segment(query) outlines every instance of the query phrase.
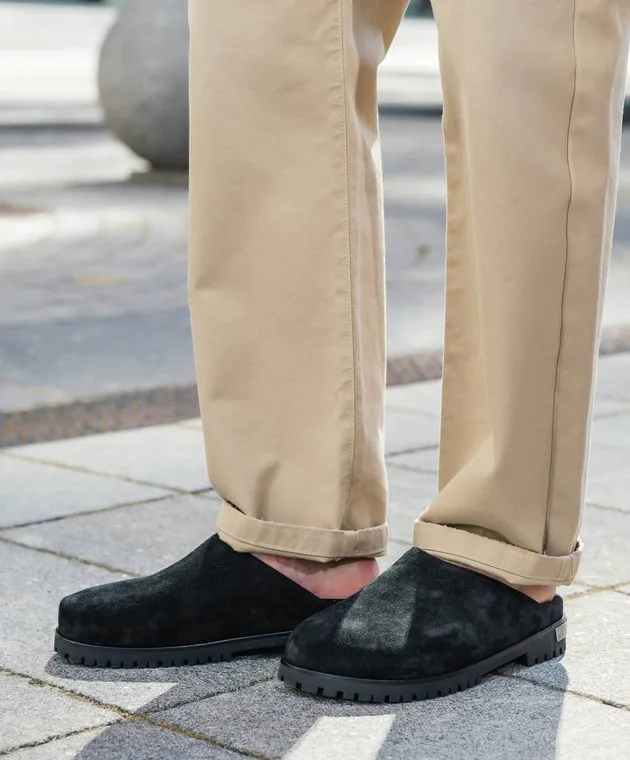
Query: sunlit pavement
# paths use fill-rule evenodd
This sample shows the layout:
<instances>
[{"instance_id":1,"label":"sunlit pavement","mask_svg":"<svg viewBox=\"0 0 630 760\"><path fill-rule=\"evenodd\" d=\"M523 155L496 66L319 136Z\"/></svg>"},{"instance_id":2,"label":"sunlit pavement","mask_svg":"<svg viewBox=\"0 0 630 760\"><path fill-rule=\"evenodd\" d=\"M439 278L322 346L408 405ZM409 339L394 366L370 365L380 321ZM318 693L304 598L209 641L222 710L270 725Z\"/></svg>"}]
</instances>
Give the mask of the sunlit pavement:
<instances>
[{"instance_id":1,"label":"sunlit pavement","mask_svg":"<svg viewBox=\"0 0 630 760\"><path fill-rule=\"evenodd\" d=\"M564 590L570 624L567 658L528 670L515 666L487 679L476 689L428 703L370 706L324 700L292 693L275 680L277 657L256 657L216 665L143 671L119 671L66 666L51 650L58 598L78 588L154 571L182 556L213 531L220 501L208 488L199 421L0 451L0 726L0 751L31 745L9 756L21 760L59 759L120 760L187 758L289 758L293 760L519 759L594 760L625 757L630 743L630 566L630 354L602 360L593 433L593 459L583 531L585 555L576 586ZM435 493L439 412L439 381L395 388L388 392L387 444L390 491L390 555L381 563L385 567L409 548L412 521Z\"/></svg>"}]
</instances>

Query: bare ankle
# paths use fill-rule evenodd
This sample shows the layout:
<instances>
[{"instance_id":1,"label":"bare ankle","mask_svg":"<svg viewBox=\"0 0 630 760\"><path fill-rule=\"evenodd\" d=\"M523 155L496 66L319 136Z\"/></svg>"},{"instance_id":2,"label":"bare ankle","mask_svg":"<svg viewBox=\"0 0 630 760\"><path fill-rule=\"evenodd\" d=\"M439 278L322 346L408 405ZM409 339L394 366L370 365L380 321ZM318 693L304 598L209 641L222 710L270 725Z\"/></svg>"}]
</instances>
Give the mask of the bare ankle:
<instances>
[{"instance_id":1,"label":"bare ankle","mask_svg":"<svg viewBox=\"0 0 630 760\"><path fill-rule=\"evenodd\" d=\"M533 599L535 601L539 603L543 603L551 601L554 597L558 588L554 586L541 586L514 586L517 590Z\"/></svg>"},{"instance_id":2,"label":"bare ankle","mask_svg":"<svg viewBox=\"0 0 630 760\"><path fill-rule=\"evenodd\" d=\"M255 554L257 558L266 564L317 596L323 599L344 599L359 591L367 585L378 576L379 572L376 560L363 558L343 560L337 562L323 563L307 560L270 555L263 555Z\"/></svg>"}]
</instances>

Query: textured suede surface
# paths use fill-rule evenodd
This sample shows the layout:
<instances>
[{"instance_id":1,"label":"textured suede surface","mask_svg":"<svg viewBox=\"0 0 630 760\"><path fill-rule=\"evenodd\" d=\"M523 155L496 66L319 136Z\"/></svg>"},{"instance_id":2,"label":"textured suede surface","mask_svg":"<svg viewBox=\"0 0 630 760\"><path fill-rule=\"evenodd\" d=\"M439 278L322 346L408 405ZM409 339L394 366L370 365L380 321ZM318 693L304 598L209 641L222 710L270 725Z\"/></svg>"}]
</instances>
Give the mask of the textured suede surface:
<instances>
[{"instance_id":1,"label":"textured suede surface","mask_svg":"<svg viewBox=\"0 0 630 760\"><path fill-rule=\"evenodd\" d=\"M563 614L562 600L558 597L548 603L540 604L495 580L445 562L413 547L385 573L360 592L301 623L290 637L285 654L287 663L315 671L358 678L385 679L422 678L447 674L478 662L513 645L560 620Z\"/></svg>"},{"instance_id":2,"label":"textured suede surface","mask_svg":"<svg viewBox=\"0 0 630 760\"><path fill-rule=\"evenodd\" d=\"M87 644L123 647L164 647L208 643L232 638L290 631L305 618L333 604L330 600L322 600L252 556L236 552L214 535L189 555L171 566L151 576L117 582L80 591L62 599L59 610L59 632L68 639Z\"/></svg>"}]
</instances>

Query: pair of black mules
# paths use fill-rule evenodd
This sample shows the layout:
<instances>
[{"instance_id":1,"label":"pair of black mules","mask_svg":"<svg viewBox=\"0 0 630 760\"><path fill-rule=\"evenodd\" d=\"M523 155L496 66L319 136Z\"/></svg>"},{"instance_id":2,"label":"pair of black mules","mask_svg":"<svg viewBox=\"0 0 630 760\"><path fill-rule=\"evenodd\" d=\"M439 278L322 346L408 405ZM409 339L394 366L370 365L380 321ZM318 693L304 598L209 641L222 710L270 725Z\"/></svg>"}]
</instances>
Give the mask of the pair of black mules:
<instances>
[{"instance_id":1,"label":"pair of black mules","mask_svg":"<svg viewBox=\"0 0 630 760\"><path fill-rule=\"evenodd\" d=\"M179 562L151 576L114 583L81 591L61 600L55 650L69 662L83 665L121 668L177 666L229 660L234 656L284 648L279 677L296 689L324 696L371 702L396 702L427 699L461 691L478 683L483 676L511 662L532 665L564 654L567 625L560 597L542 605L495 580L445 562L413 547L394 566L357 594L340 602L320 599L249 554L236 553L215 535Z\"/></svg>"}]
</instances>

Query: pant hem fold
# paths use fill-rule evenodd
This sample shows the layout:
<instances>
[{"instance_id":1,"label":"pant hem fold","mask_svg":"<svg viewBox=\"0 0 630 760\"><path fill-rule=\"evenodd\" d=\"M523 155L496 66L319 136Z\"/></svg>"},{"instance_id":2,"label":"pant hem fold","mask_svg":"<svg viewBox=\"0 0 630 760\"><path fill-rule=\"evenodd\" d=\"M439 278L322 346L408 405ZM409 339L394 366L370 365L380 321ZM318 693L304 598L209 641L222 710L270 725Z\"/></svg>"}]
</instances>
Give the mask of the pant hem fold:
<instances>
[{"instance_id":1,"label":"pant hem fold","mask_svg":"<svg viewBox=\"0 0 630 760\"><path fill-rule=\"evenodd\" d=\"M352 557L378 557L386 554L388 542L388 529L386 524L355 531L337 530L272 522L262 520L245 515L228 503L223 502L217 525L220 538L230 545L235 551L277 555L326 562Z\"/></svg>"},{"instance_id":2,"label":"pant hem fold","mask_svg":"<svg viewBox=\"0 0 630 760\"><path fill-rule=\"evenodd\" d=\"M435 556L487 574L505 583L524 585L571 585L577 572L581 555L582 547L579 543L574 552L565 556L554 556L538 554L522 548L453 527L424 522L420 518L414 525L414 545Z\"/></svg>"}]
</instances>

